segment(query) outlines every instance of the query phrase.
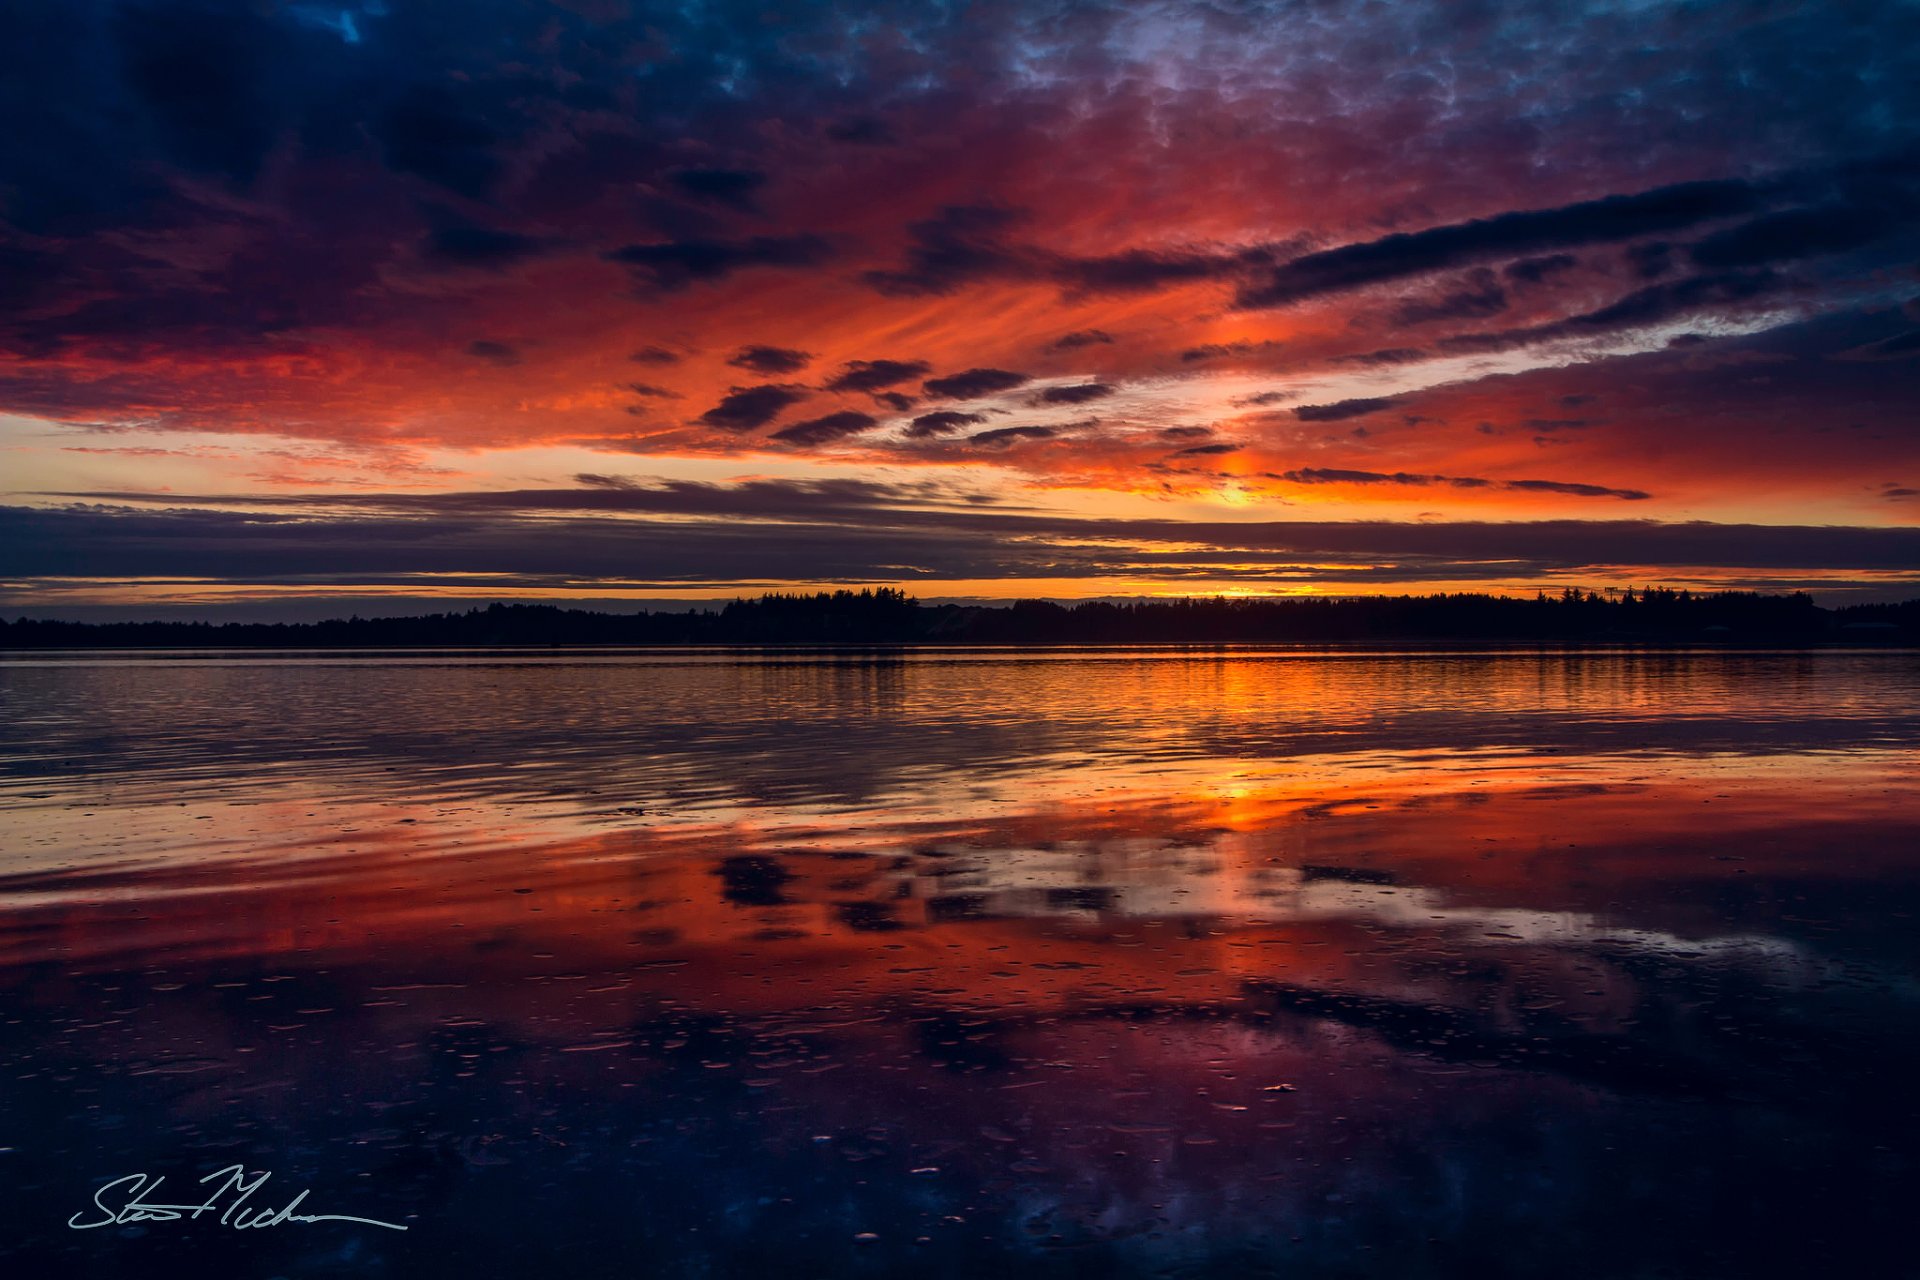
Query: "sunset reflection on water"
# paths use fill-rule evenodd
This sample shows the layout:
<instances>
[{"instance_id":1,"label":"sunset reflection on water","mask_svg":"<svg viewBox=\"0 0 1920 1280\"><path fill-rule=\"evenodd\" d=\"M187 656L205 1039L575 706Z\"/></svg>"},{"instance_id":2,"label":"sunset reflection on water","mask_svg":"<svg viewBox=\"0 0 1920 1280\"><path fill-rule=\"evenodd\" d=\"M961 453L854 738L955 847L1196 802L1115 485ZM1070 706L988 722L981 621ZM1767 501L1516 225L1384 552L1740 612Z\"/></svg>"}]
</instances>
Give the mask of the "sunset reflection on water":
<instances>
[{"instance_id":1,"label":"sunset reflection on water","mask_svg":"<svg viewBox=\"0 0 1920 1280\"><path fill-rule=\"evenodd\" d=\"M1168 651L1150 654L231 656L116 660L25 654L0 663L8 856L0 875L0 1062L18 1258L103 1275L387 1269L412 1275L491 1275L543 1258L578 1274L1757 1274L1885 1249L1916 1188L1908 1082L1920 1059L1913 911L1920 904L1919 667L1911 653L1337 654ZM411 1228L404 1236L323 1224L242 1236L171 1223L76 1234L59 1226L109 1176L146 1169L186 1182L234 1160Z\"/></svg>"}]
</instances>

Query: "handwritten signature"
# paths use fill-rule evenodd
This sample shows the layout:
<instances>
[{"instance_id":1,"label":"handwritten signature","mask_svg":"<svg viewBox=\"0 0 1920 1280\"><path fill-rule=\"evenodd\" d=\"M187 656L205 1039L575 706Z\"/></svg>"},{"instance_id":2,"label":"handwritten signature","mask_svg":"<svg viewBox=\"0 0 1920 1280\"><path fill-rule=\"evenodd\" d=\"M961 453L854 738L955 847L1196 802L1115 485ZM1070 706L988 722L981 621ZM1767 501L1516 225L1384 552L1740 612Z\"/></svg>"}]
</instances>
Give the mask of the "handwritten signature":
<instances>
[{"instance_id":1,"label":"handwritten signature","mask_svg":"<svg viewBox=\"0 0 1920 1280\"><path fill-rule=\"evenodd\" d=\"M303 1190L281 1209L248 1207L247 1200L273 1176L267 1171L249 1177L243 1165L234 1164L199 1179L201 1185L221 1180L204 1202L197 1204L164 1204L149 1202L146 1197L157 1194L166 1177L137 1173L112 1180L96 1191L92 1202L102 1216L93 1221L82 1221L84 1211L69 1218L68 1227L81 1230L143 1222L175 1221L183 1218L196 1219L219 1210L218 1224L237 1229L267 1228L289 1223L348 1222L400 1231L408 1230L408 1226L364 1217L336 1214L305 1214L296 1212L311 1192ZM116 1189L121 1189L118 1208L114 1203Z\"/></svg>"}]
</instances>

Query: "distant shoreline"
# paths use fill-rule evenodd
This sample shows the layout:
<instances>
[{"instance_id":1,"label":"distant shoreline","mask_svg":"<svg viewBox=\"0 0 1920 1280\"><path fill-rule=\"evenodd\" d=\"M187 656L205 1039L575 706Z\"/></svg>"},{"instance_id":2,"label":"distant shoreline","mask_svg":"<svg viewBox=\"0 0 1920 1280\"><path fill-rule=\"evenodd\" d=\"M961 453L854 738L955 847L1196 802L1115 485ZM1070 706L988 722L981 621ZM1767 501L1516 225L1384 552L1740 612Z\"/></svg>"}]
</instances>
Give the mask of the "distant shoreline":
<instances>
[{"instance_id":1,"label":"distant shoreline","mask_svg":"<svg viewBox=\"0 0 1920 1280\"><path fill-rule=\"evenodd\" d=\"M1346 648L1615 647L1621 648L1888 647L1920 645L1920 600L1824 609L1803 594L1694 593L1657 588L1611 596L1573 591L1527 598L1469 594L1342 598L1194 598L1126 603L1015 601L1003 606L924 605L896 590L765 596L710 609L620 615L521 603L409 618L353 618L310 623L76 622L0 618L0 650L585 650L904 648L949 649L1193 646Z\"/></svg>"},{"instance_id":2,"label":"distant shoreline","mask_svg":"<svg viewBox=\"0 0 1920 1280\"><path fill-rule=\"evenodd\" d=\"M92 655L158 659L313 658L553 657L560 658L721 655L775 659L904 659L912 657L1137 656L1202 657L1208 654L1239 658L1436 656L1481 657L1548 655L1603 657L1636 654L1920 653L1920 641L1713 641L1596 639L1589 641L1398 641L1265 643L1245 642L1145 642L1098 644L1047 641L1016 644L910 642L822 644L790 643L717 643L701 645L479 644L461 646L243 645L130 645L0 646L0 667L10 659L65 655Z\"/></svg>"}]
</instances>

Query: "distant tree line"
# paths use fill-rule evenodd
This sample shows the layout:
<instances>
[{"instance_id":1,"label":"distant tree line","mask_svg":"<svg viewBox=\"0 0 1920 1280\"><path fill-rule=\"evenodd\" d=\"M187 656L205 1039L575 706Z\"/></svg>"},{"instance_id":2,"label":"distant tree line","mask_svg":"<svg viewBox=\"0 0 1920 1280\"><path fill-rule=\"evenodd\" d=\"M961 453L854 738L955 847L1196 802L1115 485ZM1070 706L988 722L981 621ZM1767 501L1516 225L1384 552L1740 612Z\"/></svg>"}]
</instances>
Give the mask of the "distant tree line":
<instances>
[{"instance_id":1,"label":"distant tree line","mask_svg":"<svg viewBox=\"0 0 1920 1280\"><path fill-rule=\"evenodd\" d=\"M77 647L168 647L329 648L597 645L772 645L1250 643L1568 643L1572 642L1741 643L1920 643L1920 601L1821 608L1806 594L1707 593L1651 588L1606 595L1574 589L1527 598L1466 593L1384 597L1195 598L1066 604L1028 599L1001 606L923 604L895 589L768 595L714 609L616 614L529 604L505 604L419 617L332 620L312 623L137 622L96 624L0 618L0 648Z\"/></svg>"}]
</instances>

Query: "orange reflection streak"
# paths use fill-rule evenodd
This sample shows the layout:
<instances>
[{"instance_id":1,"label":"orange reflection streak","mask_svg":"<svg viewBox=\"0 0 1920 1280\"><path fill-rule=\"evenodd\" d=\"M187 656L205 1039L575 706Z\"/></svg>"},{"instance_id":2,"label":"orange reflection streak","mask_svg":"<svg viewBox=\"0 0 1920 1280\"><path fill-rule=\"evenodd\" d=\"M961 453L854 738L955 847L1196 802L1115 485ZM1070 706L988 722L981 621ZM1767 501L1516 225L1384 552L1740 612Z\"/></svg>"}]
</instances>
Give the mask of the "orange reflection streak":
<instances>
[{"instance_id":1,"label":"orange reflection streak","mask_svg":"<svg viewBox=\"0 0 1920 1280\"><path fill-rule=\"evenodd\" d=\"M1071 800L996 818L773 829L748 822L597 834L558 840L439 841L429 823L288 843L236 861L11 877L0 970L43 985L50 965L70 974L156 966L178 979L233 962L350 971L374 963L382 977L365 999L433 1016L432 984L488 989L500 1015L541 1039L582 1037L662 998L728 1015L789 1016L812 1010L934 1005L1022 1017L1105 1006L1212 1007L1263 985L1367 991L1441 1003L1465 999L1444 958L1488 955L1512 988L1550 992L1589 1019L1625 1016L1633 984L1592 959L1612 951L1724 955L1795 983L1819 967L1789 944L1728 933L1709 908L1711 887L1747 876L1839 875L1864 881L1899 872L1917 815L1879 766L1809 772L1756 764L1695 778L1638 777L1541 758L1514 761L1475 780L1416 769L1327 788L1301 782ZM1844 838L1863 851L1840 868L1822 866L1821 850Z\"/></svg>"}]
</instances>

